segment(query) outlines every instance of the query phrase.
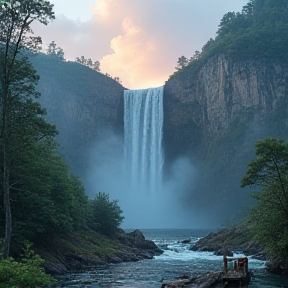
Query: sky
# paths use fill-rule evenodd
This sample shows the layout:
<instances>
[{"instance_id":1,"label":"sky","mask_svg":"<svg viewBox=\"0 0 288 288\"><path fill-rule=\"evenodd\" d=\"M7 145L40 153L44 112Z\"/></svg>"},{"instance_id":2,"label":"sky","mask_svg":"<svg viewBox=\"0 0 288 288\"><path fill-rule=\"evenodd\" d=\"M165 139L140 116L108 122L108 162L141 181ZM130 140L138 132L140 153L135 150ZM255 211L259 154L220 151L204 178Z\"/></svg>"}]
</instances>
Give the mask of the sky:
<instances>
[{"instance_id":1,"label":"sky","mask_svg":"<svg viewBox=\"0 0 288 288\"><path fill-rule=\"evenodd\" d=\"M190 59L196 50L200 51L205 43L211 38L215 37L221 19L225 13L233 11L240 11L249 0L49 0L54 6L56 19L46 26L38 24L34 25L33 29L36 35L41 35L43 42L43 51L47 49L48 44L53 41L64 50L66 60L73 60L77 57L83 56L101 63L100 68L102 73L107 73L113 77L119 77L123 86L129 89L141 89L163 85L174 72L179 57L183 55Z\"/></svg>"}]
</instances>

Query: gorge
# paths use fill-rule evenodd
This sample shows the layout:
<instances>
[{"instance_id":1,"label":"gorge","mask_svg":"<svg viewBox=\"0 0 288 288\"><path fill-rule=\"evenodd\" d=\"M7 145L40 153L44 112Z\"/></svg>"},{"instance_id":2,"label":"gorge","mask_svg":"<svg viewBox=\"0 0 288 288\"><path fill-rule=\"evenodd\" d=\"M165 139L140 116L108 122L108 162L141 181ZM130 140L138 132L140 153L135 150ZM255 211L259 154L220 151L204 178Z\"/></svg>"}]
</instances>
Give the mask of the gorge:
<instances>
[{"instance_id":1,"label":"gorge","mask_svg":"<svg viewBox=\"0 0 288 288\"><path fill-rule=\"evenodd\" d=\"M246 214L245 209L251 202L248 188L240 189L240 183L249 163L254 157L254 146L258 140L271 136L287 139L288 114L287 95L288 88L287 41L287 5L283 2L266 1L264 5L260 0L243 7L242 13L231 13L224 16L215 39L211 39L204 45L200 54L172 75L165 83L163 90L163 159L158 158L159 166L163 162L162 175L155 178L162 178L162 188L157 195L155 208L130 194L129 176L125 173L124 146L127 127L126 109L128 100L125 95L133 93L111 78L75 62L63 62L41 54L31 59L35 68L41 76L38 88L42 95L40 102L48 110L47 120L56 124L60 133L58 139L62 152L71 168L72 172L78 175L84 183L87 195L93 198L98 191L108 192L113 199L118 199L123 210L127 226L138 228L150 227L155 224L155 215L163 215L163 221L159 221L157 227L181 228L214 227L234 219L244 219ZM135 142L146 139L146 135L136 134L132 137ZM133 165L144 167L146 163L128 165L135 172ZM281 20L281 25L273 18L274 13ZM140 158L136 148L133 153L138 155L138 162ZM144 219L139 223L135 219ZM158 145L159 139L153 144ZM126 155L130 155L126 148Z\"/></svg>"},{"instance_id":2,"label":"gorge","mask_svg":"<svg viewBox=\"0 0 288 288\"><path fill-rule=\"evenodd\" d=\"M282 137L287 140L287 102L285 97L288 83L288 70L285 64L278 61L251 60L237 61L224 55L211 57L194 75L193 69L189 66L171 77L164 86L163 105L164 116L163 129L163 150L165 161L163 165L163 180L167 194L160 196L155 209L157 215L172 214L183 214L177 222L175 217L164 216L157 226L172 227L212 227L233 218L238 213L243 214L244 208L251 201L248 194L242 191L239 187L247 165L254 155L253 148L257 140L270 136ZM140 200L122 196L129 195L126 176L123 175L124 167L124 91L128 91L114 80L77 63L51 61L45 54L33 58L34 66L41 76L38 88L42 94L41 100L48 113L48 120L56 124L60 132L59 139L63 153L73 170L84 182L87 194L91 197L100 191L109 193L112 199L118 199L127 221L131 219L142 218L142 222L127 222L129 226L140 225L136 228L147 227L144 219L148 218L147 207ZM147 221L148 227L154 223L153 217ZM139 207L143 208L142 216L138 216ZM168 205L163 199L169 199Z\"/></svg>"}]
</instances>

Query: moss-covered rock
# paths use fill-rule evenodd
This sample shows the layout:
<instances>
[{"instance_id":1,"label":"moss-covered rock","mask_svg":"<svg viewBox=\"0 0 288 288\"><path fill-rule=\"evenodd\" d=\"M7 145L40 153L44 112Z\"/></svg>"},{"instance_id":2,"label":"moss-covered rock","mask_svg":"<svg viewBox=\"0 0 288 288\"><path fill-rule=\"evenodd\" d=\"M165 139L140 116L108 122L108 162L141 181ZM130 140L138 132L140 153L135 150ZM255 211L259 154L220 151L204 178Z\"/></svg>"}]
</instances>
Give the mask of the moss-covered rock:
<instances>
[{"instance_id":1,"label":"moss-covered rock","mask_svg":"<svg viewBox=\"0 0 288 288\"><path fill-rule=\"evenodd\" d=\"M230 229L223 230L218 232L212 232L207 236L201 239L195 244L189 248L193 251L209 251L217 253L218 256L220 251L225 251L223 250L234 251L239 251L243 252L246 256L252 255L259 259L266 259L266 255L261 248L257 243L255 236L252 228L241 226Z\"/></svg>"},{"instance_id":2,"label":"moss-covered rock","mask_svg":"<svg viewBox=\"0 0 288 288\"><path fill-rule=\"evenodd\" d=\"M143 234L138 230L126 234L123 230L119 230L119 235L113 239L107 237L90 230L76 232L68 236L64 236L53 243L43 243L42 246L35 249L38 254L44 259L46 260L45 265L46 272L53 274L64 274L71 271L77 271L89 268L94 266L110 263L115 263L135 261L146 259L152 259L154 255L159 255L164 252L155 245L152 241L146 240Z\"/></svg>"}]
</instances>

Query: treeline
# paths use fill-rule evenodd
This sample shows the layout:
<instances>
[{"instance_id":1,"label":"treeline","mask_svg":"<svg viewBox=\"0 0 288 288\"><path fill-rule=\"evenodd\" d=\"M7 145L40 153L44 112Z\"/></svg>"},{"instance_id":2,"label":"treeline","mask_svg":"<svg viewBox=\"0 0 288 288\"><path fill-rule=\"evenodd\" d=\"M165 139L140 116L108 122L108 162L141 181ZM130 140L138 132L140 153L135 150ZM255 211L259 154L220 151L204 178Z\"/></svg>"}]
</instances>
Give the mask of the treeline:
<instances>
[{"instance_id":1,"label":"treeline","mask_svg":"<svg viewBox=\"0 0 288 288\"><path fill-rule=\"evenodd\" d=\"M33 287L37 284L30 284L35 280L28 272L27 277L29 284L12 284L4 281L15 281L9 273L17 273L21 276L21 269L27 271L27 264L36 274L44 271L40 269L41 262L37 256L33 255L23 263L14 262L9 256L19 257L23 248L23 243L32 243L37 246L45 245L49 246L60 237L84 229L90 229L112 237L123 220L122 212L116 200L110 200L108 194L95 192L95 199L89 201L81 182L76 176L70 173L69 168L58 150L58 145L54 138L58 133L56 127L45 121L46 112L37 101L40 96L36 89L39 77L29 61L29 54L38 52L41 38L33 35L30 25L34 20L46 24L54 18L53 7L48 1L40 0L8 0L0 3L0 152L0 198L1 202L0 219L0 280L2 287ZM64 58L62 51L55 46L49 51Z\"/></svg>"},{"instance_id":2,"label":"treeline","mask_svg":"<svg viewBox=\"0 0 288 288\"><path fill-rule=\"evenodd\" d=\"M55 41L52 41L48 46L46 53L49 57L60 60L61 61L65 61L64 55L65 56L64 50L60 47L56 45ZM75 57L75 62L88 67L93 70L101 73L100 64L100 62L98 61L92 62L94 61L90 58L85 58L85 56ZM112 77L110 74L106 73L104 75L113 79L119 83L121 83L120 78L118 77Z\"/></svg>"},{"instance_id":3,"label":"treeline","mask_svg":"<svg viewBox=\"0 0 288 288\"><path fill-rule=\"evenodd\" d=\"M288 61L288 55L287 51L288 41L288 5L287 0L250 0L243 8L241 12L229 12L224 15L220 22L215 39L210 38L208 42L203 46L201 52L196 51L194 56L189 59L183 56L178 59L176 70L178 71L187 66L191 66L196 70L209 58L215 55L224 54L235 59L260 59L284 61Z\"/></svg>"},{"instance_id":4,"label":"treeline","mask_svg":"<svg viewBox=\"0 0 288 288\"><path fill-rule=\"evenodd\" d=\"M207 43L203 53L206 55L218 53L224 53L236 58L247 59L245 58L277 59L283 61L288 61L288 55L286 49L288 42L288 7L287 0L251 0L248 4L244 6L241 13L230 12L224 15L220 23L215 40L211 40Z\"/></svg>"}]
</instances>

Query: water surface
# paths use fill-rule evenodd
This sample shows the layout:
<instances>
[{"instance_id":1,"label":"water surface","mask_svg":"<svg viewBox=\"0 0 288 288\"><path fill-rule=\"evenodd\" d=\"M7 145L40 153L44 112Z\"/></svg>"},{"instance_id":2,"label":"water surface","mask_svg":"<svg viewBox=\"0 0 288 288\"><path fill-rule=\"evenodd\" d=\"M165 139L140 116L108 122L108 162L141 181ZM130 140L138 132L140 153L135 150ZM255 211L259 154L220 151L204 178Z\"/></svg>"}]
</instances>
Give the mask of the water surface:
<instances>
[{"instance_id":1,"label":"water surface","mask_svg":"<svg viewBox=\"0 0 288 288\"><path fill-rule=\"evenodd\" d=\"M199 239L209 234L210 230L142 230L146 238L155 242L165 252L161 255L155 257L151 260L143 260L138 262L113 264L97 267L83 273L78 273L65 276L60 287L70 287L93 288L100 287L145 288L160 288L163 280L171 280L182 275L197 276L206 273L222 270L223 266L223 257L214 255L210 252L198 252L190 251L189 247ZM265 273L265 262L249 258L249 269L252 269L254 276L249 287L252 288L261 287L266 288L279 287L288 288L288 278ZM244 256L240 254L235 254L235 257ZM183 240L191 240L187 243Z\"/></svg>"}]
</instances>

